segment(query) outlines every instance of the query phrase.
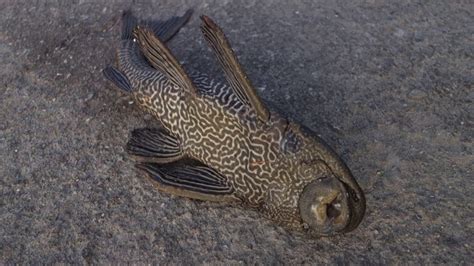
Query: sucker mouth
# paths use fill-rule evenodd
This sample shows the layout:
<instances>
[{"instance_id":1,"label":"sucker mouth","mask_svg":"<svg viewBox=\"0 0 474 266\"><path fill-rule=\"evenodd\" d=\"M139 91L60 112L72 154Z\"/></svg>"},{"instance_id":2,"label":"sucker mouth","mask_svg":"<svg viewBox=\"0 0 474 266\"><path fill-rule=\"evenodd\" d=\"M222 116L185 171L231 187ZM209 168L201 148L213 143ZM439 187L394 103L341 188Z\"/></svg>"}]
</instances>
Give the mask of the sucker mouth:
<instances>
[{"instance_id":1,"label":"sucker mouth","mask_svg":"<svg viewBox=\"0 0 474 266\"><path fill-rule=\"evenodd\" d=\"M356 228L362 219L361 212L355 209L357 204L351 194L353 190L337 178L333 177L326 177L314 181L306 186L300 198L299 206L300 208L300 214L304 222L308 225L308 229L314 234L321 236L326 236L348 232Z\"/></svg>"},{"instance_id":2,"label":"sucker mouth","mask_svg":"<svg viewBox=\"0 0 474 266\"><path fill-rule=\"evenodd\" d=\"M343 210L343 204L341 201L342 196L340 192L333 191L336 192L331 195L327 195L326 197L318 197L317 201L318 202L312 205L311 210L316 218L317 223L322 226L327 226L330 224L335 223L340 224L344 223L343 218L345 218L340 215L346 210Z\"/></svg>"}]
</instances>

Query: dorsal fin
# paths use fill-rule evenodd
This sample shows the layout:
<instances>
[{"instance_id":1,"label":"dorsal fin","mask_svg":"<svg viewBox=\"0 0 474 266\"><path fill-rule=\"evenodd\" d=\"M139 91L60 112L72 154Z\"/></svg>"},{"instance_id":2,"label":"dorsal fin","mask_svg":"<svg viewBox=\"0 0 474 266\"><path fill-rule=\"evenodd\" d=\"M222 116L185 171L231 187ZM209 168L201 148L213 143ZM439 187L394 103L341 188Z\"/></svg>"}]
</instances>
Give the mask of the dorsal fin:
<instances>
[{"instance_id":1,"label":"dorsal fin","mask_svg":"<svg viewBox=\"0 0 474 266\"><path fill-rule=\"evenodd\" d=\"M231 86L233 90L240 100L255 110L260 120L264 121L268 121L270 115L268 110L257 94L255 90L239 62L222 30L208 16L201 16L202 22L201 29L208 43L216 55L224 71L227 81Z\"/></svg>"},{"instance_id":2,"label":"dorsal fin","mask_svg":"<svg viewBox=\"0 0 474 266\"><path fill-rule=\"evenodd\" d=\"M197 90L193 83L182 67L172 53L158 37L149 29L139 26L134 29L133 33L139 44L141 50L146 58L153 67L165 74L172 83L184 89L188 92L194 95L197 95Z\"/></svg>"}]
</instances>

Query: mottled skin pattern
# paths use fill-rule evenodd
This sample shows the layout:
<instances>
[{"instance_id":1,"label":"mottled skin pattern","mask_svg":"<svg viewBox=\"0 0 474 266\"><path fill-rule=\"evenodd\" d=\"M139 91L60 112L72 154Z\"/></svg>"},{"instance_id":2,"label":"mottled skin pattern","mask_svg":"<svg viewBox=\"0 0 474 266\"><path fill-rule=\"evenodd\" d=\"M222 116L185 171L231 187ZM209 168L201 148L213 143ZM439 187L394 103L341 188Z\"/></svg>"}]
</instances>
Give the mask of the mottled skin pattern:
<instances>
[{"instance_id":1,"label":"mottled skin pattern","mask_svg":"<svg viewBox=\"0 0 474 266\"><path fill-rule=\"evenodd\" d=\"M258 119L257 115L251 107L242 103L229 86L215 81L204 74L194 72L189 75L198 91L198 95L191 98L185 89L173 84L164 74L150 66L139 50L139 46L135 40L122 40L118 52L118 69L124 73L133 87L132 94L139 106L153 115L170 134L178 139L185 156L197 160L214 169L227 178L228 185L232 187L232 199L237 203L257 209L267 217L286 227L297 230L306 230L307 226L301 218L298 203L301 194L306 185L319 178L333 176L347 184L348 195L356 201L364 200L360 189L345 165L334 152L310 131L274 112L270 112L270 119L264 122ZM354 229L361 219L351 226L347 231Z\"/></svg>"},{"instance_id":2,"label":"mottled skin pattern","mask_svg":"<svg viewBox=\"0 0 474 266\"><path fill-rule=\"evenodd\" d=\"M310 172L319 174L331 171L327 164L332 163L338 168L345 168L336 162L323 162L324 154L314 154L312 146L323 146L318 143L312 143L311 138L305 137L299 126L272 111L270 121L263 123L258 120L254 112L247 106L240 102L229 87L224 84L219 83L200 73L189 74L203 97L193 98L185 97L184 89L172 85L162 73L142 63L136 43L124 40L119 53L119 68L127 75L134 88L133 96L141 107L155 116L170 133L179 138L185 154L217 170L228 178L230 184L233 188L235 197L247 205L258 208L271 219L283 225L302 229L303 223L298 214L298 199L305 185L314 179Z\"/></svg>"}]
</instances>

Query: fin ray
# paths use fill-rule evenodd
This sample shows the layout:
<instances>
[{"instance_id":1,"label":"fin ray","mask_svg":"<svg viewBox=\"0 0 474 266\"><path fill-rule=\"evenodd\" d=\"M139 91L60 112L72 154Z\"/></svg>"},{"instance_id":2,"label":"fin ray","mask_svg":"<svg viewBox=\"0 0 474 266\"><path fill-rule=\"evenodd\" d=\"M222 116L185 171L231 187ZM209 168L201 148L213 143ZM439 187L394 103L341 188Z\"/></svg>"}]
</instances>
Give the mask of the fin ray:
<instances>
[{"instance_id":1,"label":"fin ray","mask_svg":"<svg viewBox=\"0 0 474 266\"><path fill-rule=\"evenodd\" d=\"M193 11L192 9L187 10L182 16L174 16L164 21L158 20L139 20L135 17L130 9L127 10L122 13L122 23L121 38L122 40L133 39L133 29L138 25L143 25L148 27L164 42L169 41L189 20L192 15Z\"/></svg>"},{"instance_id":2,"label":"fin ray","mask_svg":"<svg viewBox=\"0 0 474 266\"><path fill-rule=\"evenodd\" d=\"M163 42L167 42L188 22L193 12L193 9L189 9L181 16L176 16L172 17L165 21L155 20L144 20L139 24L144 25L152 30L157 37Z\"/></svg>"},{"instance_id":3,"label":"fin ray","mask_svg":"<svg viewBox=\"0 0 474 266\"><path fill-rule=\"evenodd\" d=\"M197 95L198 93L196 88L191 80L177 60L171 52L159 38L155 36L153 32L146 28L138 27L134 29L134 34L138 41L141 50L152 66L165 74L172 83L182 88L193 95Z\"/></svg>"},{"instance_id":4,"label":"fin ray","mask_svg":"<svg viewBox=\"0 0 474 266\"><path fill-rule=\"evenodd\" d=\"M184 155L180 145L180 141L175 137L164 131L164 129L152 128L142 128L133 130L130 139L127 144L126 148L128 153L137 157L137 159L144 161L154 161L160 163L165 163L178 160Z\"/></svg>"},{"instance_id":5,"label":"fin ray","mask_svg":"<svg viewBox=\"0 0 474 266\"><path fill-rule=\"evenodd\" d=\"M154 163L140 163L135 166L143 171L157 183L159 189L163 191L168 192L175 195L180 196L203 200L220 201L234 201L238 199L233 196L233 189L227 182L226 178L213 169L205 166L187 165L162 165Z\"/></svg>"},{"instance_id":6,"label":"fin ray","mask_svg":"<svg viewBox=\"0 0 474 266\"><path fill-rule=\"evenodd\" d=\"M123 40L132 39L133 37L132 32L133 30L137 25L138 20L137 19L132 13L130 9L125 11L122 14L122 20L121 39Z\"/></svg>"},{"instance_id":7,"label":"fin ray","mask_svg":"<svg viewBox=\"0 0 474 266\"><path fill-rule=\"evenodd\" d=\"M254 109L261 121L267 121L270 115L268 110L259 97L256 91L244 71L232 49L225 35L218 25L207 16L201 16L202 21L201 30L205 38L215 54L225 74L226 79L235 93L241 101L243 103Z\"/></svg>"},{"instance_id":8,"label":"fin ray","mask_svg":"<svg viewBox=\"0 0 474 266\"><path fill-rule=\"evenodd\" d=\"M126 76L126 75L116 68L112 66L108 66L102 71L104 76L118 87L123 90L127 92L131 92L133 89L131 84L129 80Z\"/></svg>"}]
</instances>

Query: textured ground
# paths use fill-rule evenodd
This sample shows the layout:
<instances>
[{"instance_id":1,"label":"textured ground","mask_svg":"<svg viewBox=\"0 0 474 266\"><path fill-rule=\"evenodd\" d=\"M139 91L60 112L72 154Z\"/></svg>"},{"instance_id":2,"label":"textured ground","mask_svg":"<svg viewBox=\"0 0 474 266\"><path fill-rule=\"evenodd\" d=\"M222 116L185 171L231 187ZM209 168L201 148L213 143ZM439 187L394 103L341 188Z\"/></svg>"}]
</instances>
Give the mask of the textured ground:
<instances>
[{"instance_id":1,"label":"textured ground","mask_svg":"<svg viewBox=\"0 0 474 266\"><path fill-rule=\"evenodd\" d=\"M43 263L168 262L249 263L385 263L396 262L451 263L472 264L474 231L473 181L474 19L474 5L468 1L202 1L136 1L129 3L102 1L3 1L0 7L0 263ZM100 70L113 59L118 32L118 16L127 6L145 17L165 18L193 7L197 14L209 14L224 28L245 67L264 98L272 101L288 114L319 132L345 159L367 195L368 207L366 217L358 229L344 236L321 239L307 239L296 236L259 217L255 212L183 199L159 193L148 180L137 173L123 148L131 129L155 123L150 117L142 113L127 97L104 80ZM170 44L187 68L222 76L198 29L199 20L196 15Z\"/></svg>"}]
</instances>

